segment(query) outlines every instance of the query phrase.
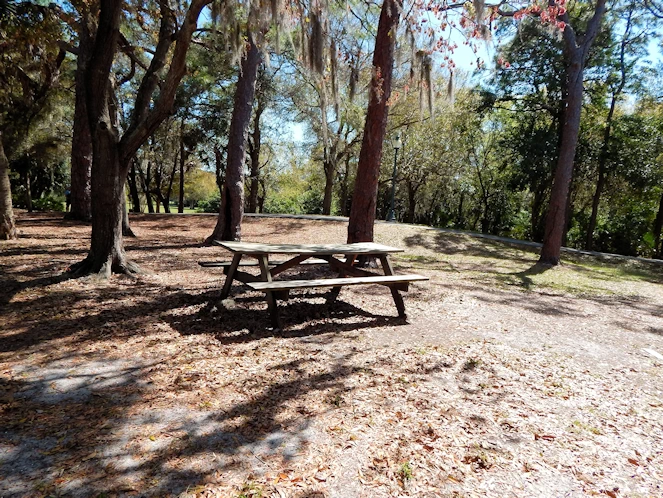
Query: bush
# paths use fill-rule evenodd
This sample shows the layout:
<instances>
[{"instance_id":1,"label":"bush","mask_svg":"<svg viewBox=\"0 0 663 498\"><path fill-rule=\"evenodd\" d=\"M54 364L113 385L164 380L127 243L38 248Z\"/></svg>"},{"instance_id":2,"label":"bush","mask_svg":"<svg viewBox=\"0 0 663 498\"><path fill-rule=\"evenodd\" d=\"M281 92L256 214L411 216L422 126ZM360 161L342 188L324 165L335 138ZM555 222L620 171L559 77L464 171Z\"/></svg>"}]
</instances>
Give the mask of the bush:
<instances>
[{"instance_id":1,"label":"bush","mask_svg":"<svg viewBox=\"0 0 663 498\"><path fill-rule=\"evenodd\" d=\"M302 214L302 211L300 203L298 199L290 196L284 196L277 194L267 198L263 211L270 214Z\"/></svg>"},{"instance_id":2,"label":"bush","mask_svg":"<svg viewBox=\"0 0 663 498\"><path fill-rule=\"evenodd\" d=\"M33 200L33 209L37 211L50 211L63 212L65 209L65 201L64 197L52 195L49 195Z\"/></svg>"},{"instance_id":3,"label":"bush","mask_svg":"<svg viewBox=\"0 0 663 498\"><path fill-rule=\"evenodd\" d=\"M196 212L201 213L218 213L220 208L220 200L221 202L220 196L217 195L208 199L199 201L196 207Z\"/></svg>"}]
</instances>

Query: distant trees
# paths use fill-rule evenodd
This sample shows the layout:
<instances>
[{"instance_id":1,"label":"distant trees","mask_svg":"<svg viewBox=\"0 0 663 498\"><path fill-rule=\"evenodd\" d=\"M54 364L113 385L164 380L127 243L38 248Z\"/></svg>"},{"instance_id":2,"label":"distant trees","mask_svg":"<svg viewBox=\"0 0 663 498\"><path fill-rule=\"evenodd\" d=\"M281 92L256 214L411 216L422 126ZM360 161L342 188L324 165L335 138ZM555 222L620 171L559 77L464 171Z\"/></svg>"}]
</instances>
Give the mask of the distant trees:
<instances>
[{"instance_id":1,"label":"distant trees","mask_svg":"<svg viewBox=\"0 0 663 498\"><path fill-rule=\"evenodd\" d=\"M127 259L122 242L122 228L125 180L134 155L170 113L179 84L186 71L186 57L200 12L211 0L193 0L179 22L175 13L167 2L160 3L160 22L159 33L149 66L142 75L131 109L129 123L126 129L119 130L115 84L111 72L120 41L120 23L123 3L101 0L98 25L91 57L86 72L87 97L86 102L93 144L92 183L92 231L90 252L84 260L71 267L78 274L97 273L107 278L112 272L134 272L138 268Z\"/></svg>"},{"instance_id":2,"label":"distant trees","mask_svg":"<svg viewBox=\"0 0 663 498\"><path fill-rule=\"evenodd\" d=\"M85 219L86 184L97 193L90 255L74 268L80 272L132 271L114 227L126 198L125 181L132 210L168 211L174 199L180 212L193 201L220 208L217 226L210 238L240 238L243 210L350 214L348 241L372 240L374 219L386 215L393 164L391 138L400 132L403 137L395 181L398 220L468 229L544 241L542 262L558 263L560 244L635 254L660 255L663 212L660 172L660 98L647 78L636 86L634 72L649 77L652 66L642 52L656 30L642 5L625 0L607 11L601 0L573 4L494 8L477 3L403 12L398 1L387 0L380 6L351 3L342 9L304 3L286 9L246 11L246 4L225 4L217 24L198 28L195 14L208 5L208 0L196 0L182 11L162 2L146 5L134 2L100 3L65 2L46 8L25 4L12 16L23 21L2 27L15 38L4 37L0 98L2 142L7 160L0 159L0 209L4 238L13 236L13 205L29 206L32 198L61 190L65 181L63 148L71 147L72 184L73 217ZM483 89L471 89L452 62L453 41L442 39L436 25L422 22L430 14L468 32L470 46L498 26L497 36L503 40L495 78ZM297 146L287 144L289 132L282 124L291 118L298 122L305 140ZM86 144L98 151L97 182L85 178L93 157ZM61 71L77 95L52 91ZM295 27L276 54L278 31L287 23ZM214 177L222 195L211 196L209 188ZM524 17L515 32L508 19ZM72 69L65 52L76 56L76 70ZM450 76L460 84L450 92ZM20 52L22 44L32 48L28 55Z\"/></svg>"},{"instance_id":3,"label":"distant trees","mask_svg":"<svg viewBox=\"0 0 663 498\"><path fill-rule=\"evenodd\" d=\"M61 45L62 27L49 9L25 2L0 10L3 36L0 45L0 145L0 239L14 239L17 233L15 228L9 176L10 161L26 157L29 166L29 153L39 145L33 133L37 124L44 118L44 111L48 106L52 91L58 83L61 66L65 57L65 51ZM25 172L25 188L29 206L31 189L31 171L29 167Z\"/></svg>"}]
</instances>

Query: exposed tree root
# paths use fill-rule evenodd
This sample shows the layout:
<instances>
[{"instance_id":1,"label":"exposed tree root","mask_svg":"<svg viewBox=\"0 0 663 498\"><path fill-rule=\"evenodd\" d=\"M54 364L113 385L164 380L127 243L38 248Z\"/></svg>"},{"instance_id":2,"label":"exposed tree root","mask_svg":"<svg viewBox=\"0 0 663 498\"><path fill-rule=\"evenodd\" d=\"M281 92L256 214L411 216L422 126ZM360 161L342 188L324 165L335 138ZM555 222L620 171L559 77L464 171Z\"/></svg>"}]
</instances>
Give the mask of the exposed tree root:
<instances>
[{"instance_id":1,"label":"exposed tree root","mask_svg":"<svg viewBox=\"0 0 663 498\"><path fill-rule=\"evenodd\" d=\"M15 220L11 217L7 215L3 215L0 219L0 240L13 240L18 238L18 234L16 229Z\"/></svg>"},{"instance_id":2,"label":"exposed tree root","mask_svg":"<svg viewBox=\"0 0 663 498\"><path fill-rule=\"evenodd\" d=\"M70 266L67 271L74 277L80 277L88 275L96 275L99 279L108 280L113 273L133 276L144 273L139 265L125 258L120 262L105 261L101 264L89 256L83 260Z\"/></svg>"},{"instance_id":3,"label":"exposed tree root","mask_svg":"<svg viewBox=\"0 0 663 498\"><path fill-rule=\"evenodd\" d=\"M91 217L83 217L75 215L74 213L70 211L65 213L63 219L73 221L78 221L86 223L90 223L91 221Z\"/></svg>"}]
</instances>

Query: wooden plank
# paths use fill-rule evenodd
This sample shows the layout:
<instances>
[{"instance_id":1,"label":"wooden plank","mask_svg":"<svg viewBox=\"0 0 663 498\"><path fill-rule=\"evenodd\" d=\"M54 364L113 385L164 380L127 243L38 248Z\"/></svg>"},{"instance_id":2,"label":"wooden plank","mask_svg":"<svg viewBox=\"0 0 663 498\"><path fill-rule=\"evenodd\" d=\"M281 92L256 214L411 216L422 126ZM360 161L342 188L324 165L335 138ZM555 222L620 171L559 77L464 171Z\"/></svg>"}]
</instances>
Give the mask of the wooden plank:
<instances>
[{"instance_id":1,"label":"wooden plank","mask_svg":"<svg viewBox=\"0 0 663 498\"><path fill-rule=\"evenodd\" d=\"M222 288L221 298L222 300L227 298L229 294L234 276L234 274L242 258L242 254L234 254L232 263L227 272L227 274L223 289Z\"/></svg>"},{"instance_id":2,"label":"wooden plank","mask_svg":"<svg viewBox=\"0 0 663 498\"><path fill-rule=\"evenodd\" d=\"M308 255L299 255L283 263L276 266L269 271L272 277L288 269L298 265L309 259L311 257ZM327 262L323 260L325 264Z\"/></svg>"},{"instance_id":3,"label":"wooden plank","mask_svg":"<svg viewBox=\"0 0 663 498\"><path fill-rule=\"evenodd\" d=\"M263 281L262 277L238 270L235 270L233 279L244 283L255 282L259 282Z\"/></svg>"},{"instance_id":4,"label":"wooden plank","mask_svg":"<svg viewBox=\"0 0 663 498\"><path fill-rule=\"evenodd\" d=\"M270 254L307 254L316 255L353 254L383 254L399 252L403 252L403 249L383 245L369 242L352 244L269 244L245 242L223 241L214 241L213 243L222 247L234 253L241 253L249 255Z\"/></svg>"},{"instance_id":5,"label":"wooden plank","mask_svg":"<svg viewBox=\"0 0 663 498\"><path fill-rule=\"evenodd\" d=\"M359 277L366 276L366 277L373 276L381 276L381 275L352 266L344 261L331 257L328 261L331 267L338 271L340 276L347 274Z\"/></svg>"},{"instance_id":6,"label":"wooden plank","mask_svg":"<svg viewBox=\"0 0 663 498\"><path fill-rule=\"evenodd\" d=\"M343 260L334 258L332 255L326 257L327 261L329 262L330 266L338 271L338 278L343 278L348 274L355 276L368 276L355 273L352 265L355 263L356 256L352 255L348 255L346 259ZM332 288L326 300L327 305L333 304L336 300L342 289L342 286L337 286Z\"/></svg>"},{"instance_id":7,"label":"wooden plank","mask_svg":"<svg viewBox=\"0 0 663 498\"><path fill-rule=\"evenodd\" d=\"M425 281L430 279L424 276L413 274L407 274L405 275L381 275L370 277L354 277L327 279L299 280L289 280L280 281L247 283L247 285L253 289L258 291L269 292L277 290L289 290L320 287L334 287L348 285L359 285L374 284L387 285L418 281Z\"/></svg>"},{"instance_id":8,"label":"wooden plank","mask_svg":"<svg viewBox=\"0 0 663 498\"><path fill-rule=\"evenodd\" d=\"M400 317L406 317L405 305L402 297L397 289L393 287L389 290L391 290L392 297L397 308ZM379 256L383 269L385 275L394 275L393 268L389 259L387 254Z\"/></svg>"},{"instance_id":9,"label":"wooden plank","mask_svg":"<svg viewBox=\"0 0 663 498\"><path fill-rule=\"evenodd\" d=\"M278 313L277 302L275 296L270 290L266 290L266 298L270 315L274 328L279 329L281 328L280 319ZM273 284L268 264L268 259L267 255L261 255L258 260L261 272L262 282L250 283L246 284L250 286L255 285L266 285Z\"/></svg>"},{"instance_id":10,"label":"wooden plank","mask_svg":"<svg viewBox=\"0 0 663 498\"><path fill-rule=\"evenodd\" d=\"M215 267L226 268L232 266L232 261L199 261L198 264L202 267L209 267L213 268ZM301 265L318 265L327 264L327 260L324 259L310 258L298 263ZM239 266L250 266L255 267L259 266L258 261L247 260L239 262ZM269 266L277 266L288 262L286 261L275 260L277 261L269 261Z\"/></svg>"}]
</instances>

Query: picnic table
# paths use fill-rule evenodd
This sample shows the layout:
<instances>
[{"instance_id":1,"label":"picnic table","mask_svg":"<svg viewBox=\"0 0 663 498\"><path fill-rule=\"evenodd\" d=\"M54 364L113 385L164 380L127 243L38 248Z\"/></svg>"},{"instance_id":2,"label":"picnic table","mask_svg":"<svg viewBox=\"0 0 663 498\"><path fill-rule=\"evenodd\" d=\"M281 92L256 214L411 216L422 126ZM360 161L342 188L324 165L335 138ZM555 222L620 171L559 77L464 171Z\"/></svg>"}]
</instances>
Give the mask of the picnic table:
<instances>
[{"instance_id":1,"label":"picnic table","mask_svg":"<svg viewBox=\"0 0 663 498\"><path fill-rule=\"evenodd\" d=\"M253 289L265 293L273 327L280 328L277 299L287 299L290 290L320 287L333 287L326 302L330 304L335 301L342 287L348 285L380 284L389 287L399 315L405 317L405 307L400 291L407 291L410 282L428 280L428 277L413 274L396 275L389 259L389 254L403 252L403 249L372 243L336 244L273 244L225 241L213 241L218 245L231 252L233 257L231 262L211 263L200 262L201 266L222 266L226 274L226 278L221 295L221 300L228 297L234 280L241 281ZM277 275L291 268L308 264L325 264L338 273L338 278L299 280L273 280ZM369 255L377 258L381 263L383 274L371 272L354 265L360 255ZM260 277L240 270L239 266L259 266ZM290 258L283 261L270 260L270 255L283 254Z\"/></svg>"}]
</instances>

